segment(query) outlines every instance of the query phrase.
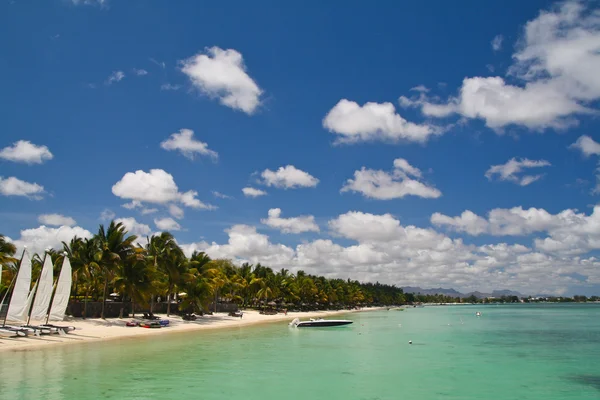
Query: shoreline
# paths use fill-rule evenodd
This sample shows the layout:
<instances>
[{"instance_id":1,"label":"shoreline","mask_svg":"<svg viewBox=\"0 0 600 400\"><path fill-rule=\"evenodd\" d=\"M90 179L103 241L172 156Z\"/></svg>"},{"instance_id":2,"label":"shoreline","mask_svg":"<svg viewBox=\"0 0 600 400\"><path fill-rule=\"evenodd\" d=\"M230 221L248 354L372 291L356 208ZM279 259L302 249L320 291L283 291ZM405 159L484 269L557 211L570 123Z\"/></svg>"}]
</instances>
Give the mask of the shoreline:
<instances>
[{"instance_id":1,"label":"shoreline","mask_svg":"<svg viewBox=\"0 0 600 400\"><path fill-rule=\"evenodd\" d=\"M316 311L312 312L288 312L287 314L265 315L261 314L256 310L243 311L243 318L232 317L223 313L198 317L196 321L185 321L179 316L173 315L169 317L157 314L161 318L170 320L169 326L158 329L152 329L137 327L126 327L126 322L133 320L140 322L145 320L139 317L133 318L92 319L70 318L54 324L76 326L76 330L63 336L59 335L49 335L12 338L0 338L0 353L7 352L32 351L60 346L138 338L172 333L197 332L209 330L248 327L258 325L285 321L290 322L296 318L304 319L318 317L324 317L361 312L387 310L389 307L373 307L357 310Z\"/></svg>"}]
</instances>

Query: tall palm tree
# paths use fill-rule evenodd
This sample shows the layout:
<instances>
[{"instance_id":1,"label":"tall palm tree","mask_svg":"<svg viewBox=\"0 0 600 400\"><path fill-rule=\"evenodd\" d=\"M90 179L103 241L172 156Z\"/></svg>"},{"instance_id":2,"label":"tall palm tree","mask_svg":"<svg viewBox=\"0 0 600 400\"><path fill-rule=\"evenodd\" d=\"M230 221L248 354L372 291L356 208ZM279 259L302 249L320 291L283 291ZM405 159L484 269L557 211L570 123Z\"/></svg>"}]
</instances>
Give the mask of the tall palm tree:
<instances>
[{"instance_id":1,"label":"tall palm tree","mask_svg":"<svg viewBox=\"0 0 600 400\"><path fill-rule=\"evenodd\" d=\"M83 311L84 319L87 314L87 302L95 275L101 273L100 263L103 253L97 240L93 239L82 239L75 236L68 244L63 241L63 248L70 260L73 271L73 279L75 283L74 293L77 295L80 288L80 284L83 284L84 300L84 309Z\"/></svg>"},{"instance_id":2,"label":"tall palm tree","mask_svg":"<svg viewBox=\"0 0 600 400\"><path fill-rule=\"evenodd\" d=\"M156 235L149 238L146 248L149 256L152 258L155 268L165 274L167 282L167 315L170 315L171 298L176 284L181 278L182 273L186 270L186 259L182 250L177 244L173 235L167 232L163 232L159 235Z\"/></svg>"},{"instance_id":3,"label":"tall palm tree","mask_svg":"<svg viewBox=\"0 0 600 400\"><path fill-rule=\"evenodd\" d=\"M104 275L104 280L103 297L101 313L101 318L105 319L105 311L107 292L109 282L117 270L128 257L131 256L134 250L134 243L138 236L133 235L127 236L128 233L124 225L120 222L111 221L109 227L105 230L104 226L100 225L99 230L94 239L98 242L102 255L99 263Z\"/></svg>"},{"instance_id":4,"label":"tall palm tree","mask_svg":"<svg viewBox=\"0 0 600 400\"><path fill-rule=\"evenodd\" d=\"M156 272L152 263L146 262L145 251L143 248L137 247L132 255L125 260L118 266L114 282L114 286L121 293L128 295L131 301L132 316L135 316L135 301L142 302L146 302L149 290L152 286L153 278Z\"/></svg>"}]
</instances>

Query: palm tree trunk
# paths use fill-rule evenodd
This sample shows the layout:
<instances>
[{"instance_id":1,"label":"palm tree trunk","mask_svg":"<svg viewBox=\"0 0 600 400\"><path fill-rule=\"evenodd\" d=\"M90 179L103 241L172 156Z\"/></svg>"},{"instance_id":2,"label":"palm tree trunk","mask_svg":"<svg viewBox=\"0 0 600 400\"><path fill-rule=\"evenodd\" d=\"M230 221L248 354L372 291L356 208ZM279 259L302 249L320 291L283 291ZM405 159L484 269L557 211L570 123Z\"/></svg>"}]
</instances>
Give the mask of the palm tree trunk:
<instances>
[{"instance_id":1,"label":"palm tree trunk","mask_svg":"<svg viewBox=\"0 0 600 400\"><path fill-rule=\"evenodd\" d=\"M132 316L134 319L135 315L135 303L133 295L133 293L131 293L131 308Z\"/></svg>"},{"instance_id":2,"label":"palm tree trunk","mask_svg":"<svg viewBox=\"0 0 600 400\"><path fill-rule=\"evenodd\" d=\"M87 306L88 290L86 290L84 299L84 303L83 318L85 319L87 316Z\"/></svg>"},{"instance_id":3,"label":"palm tree trunk","mask_svg":"<svg viewBox=\"0 0 600 400\"><path fill-rule=\"evenodd\" d=\"M105 307L107 294L108 282L108 274L105 274L105 280L103 292L103 299L101 311L101 318L104 319L105 319Z\"/></svg>"},{"instance_id":4,"label":"palm tree trunk","mask_svg":"<svg viewBox=\"0 0 600 400\"><path fill-rule=\"evenodd\" d=\"M218 289L215 289L215 293L214 306L214 313L218 312L217 311L217 303L218 293Z\"/></svg>"},{"instance_id":5,"label":"palm tree trunk","mask_svg":"<svg viewBox=\"0 0 600 400\"><path fill-rule=\"evenodd\" d=\"M170 312L171 301L170 297L172 293L173 289L173 284L169 285L169 291L167 294L167 317L169 316Z\"/></svg>"}]
</instances>

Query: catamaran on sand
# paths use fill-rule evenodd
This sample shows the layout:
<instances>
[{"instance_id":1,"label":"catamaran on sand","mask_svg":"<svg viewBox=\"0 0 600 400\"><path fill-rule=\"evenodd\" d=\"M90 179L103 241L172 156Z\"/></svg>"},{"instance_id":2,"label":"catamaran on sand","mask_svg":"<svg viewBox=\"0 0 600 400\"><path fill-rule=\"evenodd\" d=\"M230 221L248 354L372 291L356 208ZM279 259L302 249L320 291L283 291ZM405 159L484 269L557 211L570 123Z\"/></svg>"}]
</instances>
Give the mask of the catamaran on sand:
<instances>
[{"instance_id":1,"label":"catamaran on sand","mask_svg":"<svg viewBox=\"0 0 600 400\"><path fill-rule=\"evenodd\" d=\"M62 326L50 324L49 321L63 321L70 296L72 282L70 262L65 252L61 271L55 286L53 280L53 267L50 256L46 254L41 272L38 279L30 291L32 274L31 260L24 248L18 272L4 297L0 303L1 308L12 286L13 289L7 312L0 329L0 336L22 336L58 333L64 334L75 329L71 326ZM31 320L40 321L37 325L31 324ZM19 324L17 325L7 325L7 322Z\"/></svg>"}]
</instances>

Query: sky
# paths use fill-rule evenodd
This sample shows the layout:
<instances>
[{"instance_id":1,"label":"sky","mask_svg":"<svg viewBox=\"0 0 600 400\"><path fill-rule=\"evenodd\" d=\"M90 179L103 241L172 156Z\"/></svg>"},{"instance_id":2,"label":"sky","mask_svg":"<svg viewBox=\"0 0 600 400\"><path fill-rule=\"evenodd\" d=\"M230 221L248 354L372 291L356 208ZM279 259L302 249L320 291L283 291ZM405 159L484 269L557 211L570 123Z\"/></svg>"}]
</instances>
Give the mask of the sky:
<instances>
[{"instance_id":1,"label":"sky","mask_svg":"<svg viewBox=\"0 0 600 400\"><path fill-rule=\"evenodd\" d=\"M169 230L189 256L195 249L216 257L327 276L407 286L454 288L461 291L511 289L526 294L600 294L600 131L600 2L575 1L420 1L224 2L115 0L16 0L0 2L0 77L0 231L21 249L36 253L77 236L90 237L113 218L123 223L142 245L152 233Z\"/></svg>"}]
</instances>

